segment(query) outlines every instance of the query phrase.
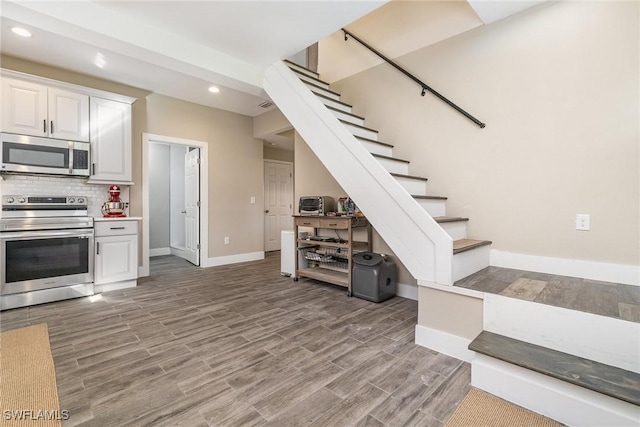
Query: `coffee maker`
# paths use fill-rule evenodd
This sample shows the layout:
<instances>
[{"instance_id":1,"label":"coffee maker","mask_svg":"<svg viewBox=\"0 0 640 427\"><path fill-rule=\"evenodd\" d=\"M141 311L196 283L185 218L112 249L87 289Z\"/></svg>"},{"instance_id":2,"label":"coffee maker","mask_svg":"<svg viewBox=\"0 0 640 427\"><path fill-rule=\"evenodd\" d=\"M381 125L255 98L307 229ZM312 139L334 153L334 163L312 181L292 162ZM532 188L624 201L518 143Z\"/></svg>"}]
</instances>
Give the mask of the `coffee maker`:
<instances>
[{"instance_id":1,"label":"coffee maker","mask_svg":"<svg viewBox=\"0 0 640 427\"><path fill-rule=\"evenodd\" d=\"M115 218L126 217L125 211L126 204L120 200L121 188L117 185L111 185L109 188L110 200L104 203L101 210L105 218Z\"/></svg>"}]
</instances>

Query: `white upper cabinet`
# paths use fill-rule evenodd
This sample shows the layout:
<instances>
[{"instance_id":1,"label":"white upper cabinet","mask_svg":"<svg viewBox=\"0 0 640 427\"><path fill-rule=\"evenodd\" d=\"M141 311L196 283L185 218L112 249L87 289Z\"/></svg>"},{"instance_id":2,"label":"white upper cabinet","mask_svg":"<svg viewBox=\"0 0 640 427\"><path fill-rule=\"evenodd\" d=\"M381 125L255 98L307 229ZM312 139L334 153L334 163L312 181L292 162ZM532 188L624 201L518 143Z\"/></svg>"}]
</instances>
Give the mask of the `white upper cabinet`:
<instances>
[{"instance_id":1,"label":"white upper cabinet","mask_svg":"<svg viewBox=\"0 0 640 427\"><path fill-rule=\"evenodd\" d=\"M2 78L2 131L12 133L79 141L89 141L89 99L88 95L50 87L29 81L10 78Z\"/></svg>"},{"instance_id":2,"label":"white upper cabinet","mask_svg":"<svg viewBox=\"0 0 640 427\"><path fill-rule=\"evenodd\" d=\"M90 117L91 129L90 133L92 166L92 172L89 182L120 183L126 183L131 184L132 174L131 113L131 104L95 97L90 97Z\"/></svg>"}]
</instances>

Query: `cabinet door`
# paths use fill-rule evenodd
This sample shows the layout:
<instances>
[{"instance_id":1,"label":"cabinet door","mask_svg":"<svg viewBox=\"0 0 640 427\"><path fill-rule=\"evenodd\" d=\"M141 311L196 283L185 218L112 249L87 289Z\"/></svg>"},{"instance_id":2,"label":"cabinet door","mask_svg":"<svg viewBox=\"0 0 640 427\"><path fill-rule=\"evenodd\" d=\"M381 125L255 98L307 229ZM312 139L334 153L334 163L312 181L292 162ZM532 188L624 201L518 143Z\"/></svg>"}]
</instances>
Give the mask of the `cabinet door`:
<instances>
[{"instance_id":1,"label":"cabinet door","mask_svg":"<svg viewBox=\"0 0 640 427\"><path fill-rule=\"evenodd\" d=\"M10 78L2 78L2 92L0 95L2 99L2 131L5 132L44 137L48 135L47 110L47 87L42 85Z\"/></svg>"},{"instance_id":2,"label":"cabinet door","mask_svg":"<svg viewBox=\"0 0 640 427\"><path fill-rule=\"evenodd\" d=\"M137 278L138 262L137 235L125 235L121 236L112 236L96 238L95 276L94 281L96 285L136 279Z\"/></svg>"},{"instance_id":3,"label":"cabinet door","mask_svg":"<svg viewBox=\"0 0 640 427\"><path fill-rule=\"evenodd\" d=\"M130 183L132 178L131 165L132 152L131 147L131 104L91 97L90 102L90 121L91 125L90 138L93 164L91 182L100 181L110 183L125 182Z\"/></svg>"},{"instance_id":4,"label":"cabinet door","mask_svg":"<svg viewBox=\"0 0 640 427\"><path fill-rule=\"evenodd\" d=\"M48 95L48 113L49 135L53 138L89 142L89 97L86 95L67 91L55 88L49 88Z\"/></svg>"}]
</instances>

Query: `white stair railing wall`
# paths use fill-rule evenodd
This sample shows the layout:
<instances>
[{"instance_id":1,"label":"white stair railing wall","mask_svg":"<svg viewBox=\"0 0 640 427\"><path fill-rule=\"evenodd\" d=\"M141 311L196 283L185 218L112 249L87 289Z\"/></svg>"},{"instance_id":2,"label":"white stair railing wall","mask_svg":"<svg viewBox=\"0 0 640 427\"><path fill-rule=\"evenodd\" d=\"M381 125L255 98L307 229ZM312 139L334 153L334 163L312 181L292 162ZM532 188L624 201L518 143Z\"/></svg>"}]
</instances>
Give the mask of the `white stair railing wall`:
<instances>
[{"instance_id":1,"label":"white stair railing wall","mask_svg":"<svg viewBox=\"0 0 640 427\"><path fill-rule=\"evenodd\" d=\"M412 275L421 283L428 282L446 285L453 285L453 240L415 200L338 120L283 62L277 62L265 71L264 87L265 91L323 164L357 205L383 239Z\"/></svg>"}]
</instances>

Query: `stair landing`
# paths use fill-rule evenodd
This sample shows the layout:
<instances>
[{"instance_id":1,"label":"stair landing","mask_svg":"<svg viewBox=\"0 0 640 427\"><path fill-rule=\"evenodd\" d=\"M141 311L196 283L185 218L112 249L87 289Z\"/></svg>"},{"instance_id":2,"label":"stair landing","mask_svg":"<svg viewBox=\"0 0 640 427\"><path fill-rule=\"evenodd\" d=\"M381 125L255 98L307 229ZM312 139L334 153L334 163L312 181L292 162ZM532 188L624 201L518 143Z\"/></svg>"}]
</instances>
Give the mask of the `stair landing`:
<instances>
[{"instance_id":1,"label":"stair landing","mask_svg":"<svg viewBox=\"0 0 640 427\"><path fill-rule=\"evenodd\" d=\"M636 286L541 273L497 267L488 267L456 282L453 286L489 293L580 311L633 322L640 323L640 286Z\"/></svg>"}]
</instances>

